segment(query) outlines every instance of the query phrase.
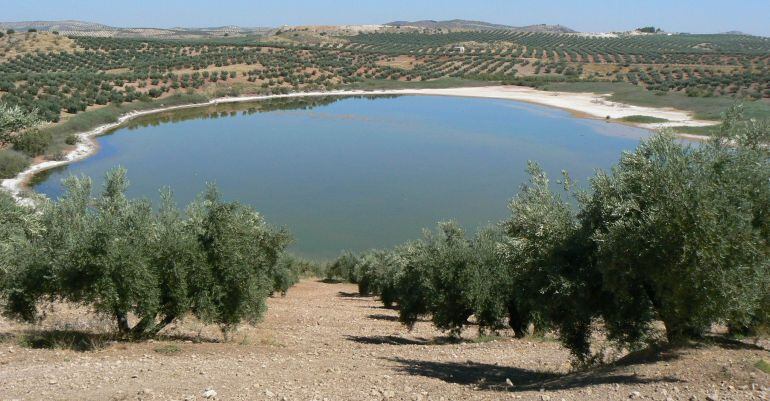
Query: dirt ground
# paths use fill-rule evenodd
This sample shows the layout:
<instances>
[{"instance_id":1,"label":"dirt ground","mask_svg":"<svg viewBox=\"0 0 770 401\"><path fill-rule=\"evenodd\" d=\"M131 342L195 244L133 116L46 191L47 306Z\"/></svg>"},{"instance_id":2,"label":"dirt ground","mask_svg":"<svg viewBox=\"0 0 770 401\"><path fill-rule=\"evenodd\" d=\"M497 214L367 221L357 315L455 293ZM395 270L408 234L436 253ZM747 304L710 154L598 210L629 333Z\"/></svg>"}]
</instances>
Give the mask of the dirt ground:
<instances>
[{"instance_id":1,"label":"dirt ground","mask_svg":"<svg viewBox=\"0 0 770 401\"><path fill-rule=\"evenodd\" d=\"M107 343L95 350L35 349L22 339L31 327L0 320L0 400L204 400L314 400L553 400L770 400L770 376L754 366L759 360L770 361L769 343L714 341L712 345L657 355L652 360L631 362L570 374L569 353L554 341L539 339L516 340L506 337L478 341L472 330L465 334L466 342L452 342L426 322L419 323L411 333L397 322L397 311L383 308L376 298L357 296L355 286L306 280L290 290L285 298L271 298L266 319L256 327L242 328L229 342L220 344L218 330L191 322L182 323L161 340L142 343ZM106 330L108 323L82 313L53 313L38 328L69 330Z\"/></svg>"}]
</instances>

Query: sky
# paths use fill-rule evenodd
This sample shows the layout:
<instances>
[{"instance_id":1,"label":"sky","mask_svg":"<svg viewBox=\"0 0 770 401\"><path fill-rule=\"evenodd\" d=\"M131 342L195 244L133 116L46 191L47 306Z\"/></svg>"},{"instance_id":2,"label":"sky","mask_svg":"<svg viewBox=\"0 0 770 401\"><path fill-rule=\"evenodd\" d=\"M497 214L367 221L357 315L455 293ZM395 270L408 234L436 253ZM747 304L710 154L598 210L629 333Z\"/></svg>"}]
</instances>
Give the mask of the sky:
<instances>
[{"instance_id":1,"label":"sky","mask_svg":"<svg viewBox=\"0 0 770 401\"><path fill-rule=\"evenodd\" d=\"M75 19L123 27L206 27L228 25L250 26L373 24L389 22L394 20L447 19L472 19L517 26L543 23L564 25L580 31L600 32L629 30L637 27L653 25L671 32L714 33L735 30L770 37L770 0L548 0L288 0L275 1L249 0L0 0L0 21L52 20Z\"/></svg>"}]
</instances>

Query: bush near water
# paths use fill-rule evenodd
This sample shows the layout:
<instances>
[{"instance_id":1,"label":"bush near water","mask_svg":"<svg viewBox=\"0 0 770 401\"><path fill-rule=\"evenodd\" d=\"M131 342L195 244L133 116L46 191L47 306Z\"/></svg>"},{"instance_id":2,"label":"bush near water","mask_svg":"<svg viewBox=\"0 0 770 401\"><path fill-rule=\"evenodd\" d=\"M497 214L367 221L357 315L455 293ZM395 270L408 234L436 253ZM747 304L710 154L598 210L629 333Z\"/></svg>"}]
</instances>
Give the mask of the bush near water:
<instances>
[{"instance_id":1,"label":"bush near water","mask_svg":"<svg viewBox=\"0 0 770 401\"><path fill-rule=\"evenodd\" d=\"M770 324L770 148L770 126L765 122L742 119L739 106L727 113L720 132L708 142L697 146L682 143L664 132L642 142L634 152L624 153L612 171L596 173L586 191L577 190L566 173L561 181L564 191L556 191L541 167L529 164L530 181L509 204L510 217L493 227L487 227L471 238L454 222L440 223L434 232L426 231L424 237L387 251L371 251L360 255L344 254L330 266L327 277L357 281L362 294L379 294L385 306L398 305L400 321L410 327L421 317L429 317L438 328L457 334L474 320L483 332L509 326L521 337L532 324L537 331L553 330L580 362L591 360L591 338L599 326L616 345L633 349L658 341L655 321L663 322L665 339L675 345L704 336L713 324L726 324L733 334L748 334Z\"/></svg>"},{"instance_id":2,"label":"bush near water","mask_svg":"<svg viewBox=\"0 0 770 401\"><path fill-rule=\"evenodd\" d=\"M154 212L149 201L128 199L125 194L128 184L125 170L117 169L108 173L101 196L91 198L91 181L87 178L70 178L65 181L66 192L59 201L41 203L36 211L19 205L4 193L0 201L0 280L5 315L27 321L35 321L39 316L38 306L45 300L61 300L89 306L98 312L113 317L121 335L137 338L151 337L178 319L191 314L205 322L219 325L226 335L241 322L255 323L264 315L266 298L275 292L285 293L309 265L285 254L285 248L291 241L286 231L273 229L255 210L236 202L223 202L215 187L211 187L181 213L168 190L163 190L160 209ZM131 327L128 315L136 316L138 322Z\"/></svg>"}]
</instances>

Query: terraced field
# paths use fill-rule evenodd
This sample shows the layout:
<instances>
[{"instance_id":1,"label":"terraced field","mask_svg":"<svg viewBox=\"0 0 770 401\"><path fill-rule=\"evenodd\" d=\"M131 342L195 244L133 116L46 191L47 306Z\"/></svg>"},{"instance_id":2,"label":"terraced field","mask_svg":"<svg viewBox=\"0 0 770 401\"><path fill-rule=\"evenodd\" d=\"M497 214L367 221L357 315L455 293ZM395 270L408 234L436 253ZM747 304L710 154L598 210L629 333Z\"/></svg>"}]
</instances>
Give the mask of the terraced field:
<instances>
[{"instance_id":1,"label":"terraced field","mask_svg":"<svg viewBox=\"0 0 770 401\"><path fill-rule=\"evenodd\" d=\"M76 114L109 106L133 109L158 98L165 104L195 101L218 96L248 94L268 94L353 88L381 88L456 85L466 82L515 84L547 89L555 83L595 83L628 84L658 95L660 106L675 105L696 112L710 106L710 114L717 117L733 102L754 102L759 115L770 115L770 39L745 35L622 35L613 37L497 30L428 33L390 28L381 31L359 30L315 30L299 28L278 30L271 35L181 40L65 36L47 32L6 33L0 40L0 102L19 106L53 123L71 120ZM31 158L44 154L54 157L65 138L55 136ZM90 117L76 124L80 128L92 126ZM669 100L677 95L693 101ZM107 120L127 110L113 110L112 115ZM712 102L726 106L715 111ZM709 98L727 99L727 102L714 102Z\"/></svg>"}]
</instances>

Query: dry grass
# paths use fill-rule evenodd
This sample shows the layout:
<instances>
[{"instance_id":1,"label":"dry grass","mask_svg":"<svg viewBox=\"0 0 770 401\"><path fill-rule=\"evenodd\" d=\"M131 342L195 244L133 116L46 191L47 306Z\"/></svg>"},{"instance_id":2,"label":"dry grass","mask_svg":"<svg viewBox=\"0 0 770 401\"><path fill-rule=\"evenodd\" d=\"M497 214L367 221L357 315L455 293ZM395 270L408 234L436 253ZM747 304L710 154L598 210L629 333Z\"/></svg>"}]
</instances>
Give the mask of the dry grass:
<instances>
[{"instance_id":1,"label":"dry grass","mask_svg":"<svg viewBox=\"0 0 770 401\"><path fill-rule=\"evenodd\" d=\"M67 52L69 53L83 49L77 46L74 40L66 37L47 32L39 32L35 33L17 33L0 38L0 61L7 61L18 56L38 52Z\"/></svg>"},{"instance_id":2,"label":"dry grass","mask_svg":"<svg viewBox=\"0 0 770 401\"><path fill-rule=\"evenodd\" d=\"M401 56L391 57L381 60L377 61L376 65L403 69L408 70L414 69L416 65L422 64L424 62L417 61L415 57L402 55Z\"/></svg>"}]
</instances>

